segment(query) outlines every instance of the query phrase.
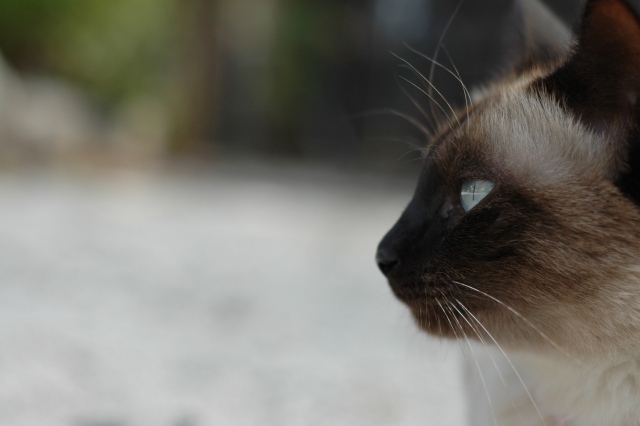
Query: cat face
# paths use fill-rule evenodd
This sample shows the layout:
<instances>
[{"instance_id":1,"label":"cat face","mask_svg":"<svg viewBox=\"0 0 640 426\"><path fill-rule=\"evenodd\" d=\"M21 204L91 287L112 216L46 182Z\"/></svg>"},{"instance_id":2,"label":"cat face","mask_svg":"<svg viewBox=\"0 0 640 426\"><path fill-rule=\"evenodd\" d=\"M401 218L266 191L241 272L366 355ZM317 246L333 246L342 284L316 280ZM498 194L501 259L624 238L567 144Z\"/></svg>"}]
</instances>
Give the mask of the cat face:
<instances>
[{"instance_id":1,"label":"cat face","mask_svg":"<svg viewBox=\"0 0 640 426\"><path fill-rule=\"evenodd\" d=\"M425 149L424 163L415 194L399 220L379 244L377 260L395 295L407 304L420 327L429 332L447 337L482 336L514 349L544 350L551 345L578 356L612 355L640 350L640 167L637 96L640 92L640 24L634 12L622 0L591 0L587 5L573 50L557 65L534 64L489 87L480 101L445 125Z\"/></svg>"}]
</instances>

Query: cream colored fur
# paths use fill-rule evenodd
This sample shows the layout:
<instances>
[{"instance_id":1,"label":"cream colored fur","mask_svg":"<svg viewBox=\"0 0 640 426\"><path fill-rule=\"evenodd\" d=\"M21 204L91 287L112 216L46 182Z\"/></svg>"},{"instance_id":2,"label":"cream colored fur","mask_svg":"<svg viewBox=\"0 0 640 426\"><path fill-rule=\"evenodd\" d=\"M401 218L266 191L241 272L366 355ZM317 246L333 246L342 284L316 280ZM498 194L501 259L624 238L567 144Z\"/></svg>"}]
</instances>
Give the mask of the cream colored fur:
<instances>
[{"instance_id":1,"label":"cream colored fur","mask_svg":"<svg viewBox=\"0 0 640 426\"><path fill-rule=\"evenodd\" d=\"M474 350L495 414L494 418L475 363L470 363L466 366L469 407L469 425L480 426L514 426L518 425L537 426L545 425L555 426L558 419L562 419L570 426L636 426L640 423L640 357L633 357L621 362L603 361L591 361L587 363L578 363L558 354L534 355L515 352L506 352L534 399L535 406L514 371L499 351L492 347L488 349L477 345Z\"/></svg>"}]
</instances>

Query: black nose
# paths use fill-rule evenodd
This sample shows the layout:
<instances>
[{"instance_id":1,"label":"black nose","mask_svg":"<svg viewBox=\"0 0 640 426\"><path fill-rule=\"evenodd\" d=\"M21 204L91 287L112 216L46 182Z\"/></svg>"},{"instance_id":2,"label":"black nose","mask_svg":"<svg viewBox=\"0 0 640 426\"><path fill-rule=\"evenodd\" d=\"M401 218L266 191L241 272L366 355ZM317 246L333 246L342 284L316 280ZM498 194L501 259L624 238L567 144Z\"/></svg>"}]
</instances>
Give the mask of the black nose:
<instances>
[{"instance_id":1,"label":"black nose","mask_svg":"<svg viewBox=\"0 0 640 426\"><path fill-rule=\"evenodd\" d=\"M376 261L379 268L386 277L391 271L399 262L397 254L393 251L385 247L379 247L376 256Z\"/></svg>"}]
</instances>

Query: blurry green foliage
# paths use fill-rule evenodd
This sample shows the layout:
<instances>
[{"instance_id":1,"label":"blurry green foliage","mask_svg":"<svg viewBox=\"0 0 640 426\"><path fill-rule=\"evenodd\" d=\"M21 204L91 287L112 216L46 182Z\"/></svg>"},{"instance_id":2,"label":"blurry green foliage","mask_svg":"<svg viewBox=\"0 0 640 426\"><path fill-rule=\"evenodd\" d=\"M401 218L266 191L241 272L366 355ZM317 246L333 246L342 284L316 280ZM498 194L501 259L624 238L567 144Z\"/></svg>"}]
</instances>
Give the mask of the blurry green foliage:
<instances>
[{"instance_id":1,"label":"blurry green foliage","mask_svg":"<svg viewBox=\"0 0 640 426\"><path fill-rule=\"evenodd\" d=\"M57 74L73 80L109 102L117 102L136 93L157 90L167 76L174 39L175 24L171 22L174 16L177 4L175 0L1 0L0 5L0 52L6 56L10 63L22 70Z\"/></svg>"},{"instance_id":2,"label":"blurry green foliage","mask_svg":"<svg viewBox=\"0 0 640 426\"><path fill-rule=\"evenodd\" d=\"M326 4L318 3L300 3L290 2L289 7L283 9L281 17L276 45L277 70L276 74L278 78L276 82L278 93L288 92L297 93L303 96L309 96L314 89L313 82L319 66L336 59L340 51L340 41L344 39L344 28L340 25L344 13L340 4L330 3Z\"/></svg>"},{"instance_id":3,"label":"blurry green foliage","mask_svg":"<svg viewBox=\"0 0 640 426\"><path fill-rule=\"evenodd\" d=\"M338 1L317 2L308 0L282 0L277 28L274 55L275 62L269 108L270 117L275 128L274 138L282 145L281 149L291 152L296 150L298 135L298 127L304 115L308 113L306 108L323 84L322 77L327 74L327 68L343 59L347 37L345 14L345 3Z\"/></svg>"}]
</instances>

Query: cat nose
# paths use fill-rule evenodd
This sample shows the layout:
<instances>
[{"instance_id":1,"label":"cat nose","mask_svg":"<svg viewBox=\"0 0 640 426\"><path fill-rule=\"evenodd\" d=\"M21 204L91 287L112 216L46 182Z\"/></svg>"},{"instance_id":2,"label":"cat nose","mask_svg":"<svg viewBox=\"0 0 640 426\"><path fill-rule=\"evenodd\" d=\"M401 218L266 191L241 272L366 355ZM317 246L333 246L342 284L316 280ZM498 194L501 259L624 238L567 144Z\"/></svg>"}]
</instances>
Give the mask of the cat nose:
<instances>
[{"instance_id":1,"label":"cat nose","mask_svg":"<svg viewBox=\"0 0 640 426\"><path fill-rule=\"evenodd\" d=\"M386 277L391 271L399 262L397 254L393 251L385 247L379 247L376 256L376 261L379 268Z\"/></svg>"}]
</instances>

